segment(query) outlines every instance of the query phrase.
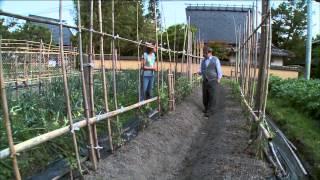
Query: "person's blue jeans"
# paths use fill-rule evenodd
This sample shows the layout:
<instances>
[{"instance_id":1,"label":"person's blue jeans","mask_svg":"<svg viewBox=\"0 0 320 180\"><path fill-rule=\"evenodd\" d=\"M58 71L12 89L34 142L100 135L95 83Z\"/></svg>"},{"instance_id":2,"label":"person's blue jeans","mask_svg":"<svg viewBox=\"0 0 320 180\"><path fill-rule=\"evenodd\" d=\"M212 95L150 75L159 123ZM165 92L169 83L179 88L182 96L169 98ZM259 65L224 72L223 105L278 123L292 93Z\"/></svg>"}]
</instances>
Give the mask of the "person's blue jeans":
<instances>
[{"instance_id":1,"label":"person's blue jeans","mask_svg":"<svg viewBox=\"0 0 320 180\"><path fill-rule=\"evenodd\" d=\"M141 96L142 96L141 99L142 100L146 100L151 98L152 96L153 87L154 81L154 76L143 76L143 92Z\"/></svg>"}]
</instances>

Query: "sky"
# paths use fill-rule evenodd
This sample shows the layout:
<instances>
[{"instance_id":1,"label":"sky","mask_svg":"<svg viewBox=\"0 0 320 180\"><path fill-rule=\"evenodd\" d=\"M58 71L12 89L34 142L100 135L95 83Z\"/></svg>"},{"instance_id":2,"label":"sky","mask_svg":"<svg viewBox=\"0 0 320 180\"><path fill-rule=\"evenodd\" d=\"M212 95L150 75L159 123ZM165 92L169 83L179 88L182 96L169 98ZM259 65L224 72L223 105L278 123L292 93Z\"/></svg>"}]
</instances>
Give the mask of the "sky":
<instances>
[{"instance_id":1,"label":"sky","mask_svg":"<svg viewBox=\"0 0 320 180\"><path fill-rule=\"evenodd\" d=\"M220 4L222 6L242 5L246 6L250 5L254 5L255 0L200 0L197 1L193 0L160 0L159 9L161 13L162 17L162 23L165 24L164 27L168 27L171 25L178 23L186 23L186 16L185 9L188 4L205 4L209 5L212 4L216 5ZM22 15L28 15L30 14L55 18L59 19L59 1L57 0L0 0L0 9L10 12ZM74 6L73 1L69 0L63 0L63 19L69 24L74 24ZM313 2L313 35L320 33L320 3ZM276 7L283 1L279 0L272 0L270 4L274 7ZM261 9L261 0L258 0L258 9Z\"/></svg>"}]
</instances>

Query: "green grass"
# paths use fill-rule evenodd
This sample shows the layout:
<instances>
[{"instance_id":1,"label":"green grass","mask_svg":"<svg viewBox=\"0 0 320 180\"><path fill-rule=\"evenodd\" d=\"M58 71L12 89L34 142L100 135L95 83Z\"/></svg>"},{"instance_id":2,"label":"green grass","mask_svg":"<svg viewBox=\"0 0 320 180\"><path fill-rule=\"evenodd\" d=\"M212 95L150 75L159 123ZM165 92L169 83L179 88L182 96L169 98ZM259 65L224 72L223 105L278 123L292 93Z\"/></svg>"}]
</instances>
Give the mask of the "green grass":
<instances>
[{"instance_id":1,"label":"green grass","mask_svg":"<svg viewBox=\"0 0 320 180\"><path fill-rule=\"evenodd\" d=\"M276 98L269 98L267 104L267 112L272 116L275 121L285 133L292 142L297 146L301 156L306 161L310 164L311 168L312 174L316 179L320 179L320 123L314 119L302 112L298 111L289 104L287 100Z\"/></svg>"}]
</instances>

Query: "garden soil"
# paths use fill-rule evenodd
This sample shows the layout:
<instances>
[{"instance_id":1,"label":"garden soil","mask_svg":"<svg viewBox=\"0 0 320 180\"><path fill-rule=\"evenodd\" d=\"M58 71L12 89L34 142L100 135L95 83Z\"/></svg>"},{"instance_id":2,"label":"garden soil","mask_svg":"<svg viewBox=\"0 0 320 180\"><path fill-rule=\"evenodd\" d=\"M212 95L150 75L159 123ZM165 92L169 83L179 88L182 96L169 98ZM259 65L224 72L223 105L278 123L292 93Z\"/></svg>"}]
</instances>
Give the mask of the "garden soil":
<instances>
[{"instance_id":1,"label":"garden soil","mask_svg":"<svg viewBox=\"0 0 320 180\"><path fill-rule=\"evenodd\" d=\"M200 88L195 91L180 104L177 107L175 112L171 112L156 121L143 131L133 140L126 144L113 154L104 159L100 160L98 170L86 175L84 179L100 179L139 180L174 179L183 180L193 179L197 180L216 179L242 179L246 180L253 179L264 179L272 175L272 171L268 163L255 157L253 151L249 151L254 147L248 146L249 136L247 120L244 115L244 113L241 109L239 101L232 98L230 87L221 87L219 95L217 108L211 117L207 119L203 116L202 109L202 96Z\"/></svg>"}]
</instances>

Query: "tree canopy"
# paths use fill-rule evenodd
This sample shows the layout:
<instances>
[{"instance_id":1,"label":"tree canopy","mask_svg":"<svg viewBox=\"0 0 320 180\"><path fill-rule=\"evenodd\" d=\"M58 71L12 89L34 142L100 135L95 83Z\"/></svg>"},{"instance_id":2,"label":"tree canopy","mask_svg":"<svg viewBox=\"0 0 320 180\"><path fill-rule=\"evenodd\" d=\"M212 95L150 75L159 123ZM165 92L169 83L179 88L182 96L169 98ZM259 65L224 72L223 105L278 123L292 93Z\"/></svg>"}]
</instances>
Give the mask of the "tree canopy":
<instances>
[{"instance_id":1,"label":"tree canopy","mask_svg":"<svg viewBox=\"0 0 320 180\"><path fill-rule=\"evenodd\" d=\"M155 41L155 28L154 21L148 16L149 12L146 15L144 12L144 7L145 1L131 1L115 0L115 20L114 25L115 33L122 37L129 39L136 40L137 38L137 9L138 11L138 17L139 39L143 41ZM102 1L103 31L112 34L112 9L111 0ZM81 18L82 26L89 27L90 19L90 1L80 1L81 14ZM136 55L137 47L131 43L117 40L116 43L116 48L120 49L122 55ZM99 29L98 16L98 3L94 0L94 8L93 27L96 31ZM94 34L93 39L93 43L96 54L99 52L99 36ZM111 38L106 37L105 44L105 53L111 52ZM89 41L89 33L83 33L83 41L85 50L87 49ZM77 24L77 14L75 14L75 20ZM74 1L75 7L78 1Z\"/></svg>"},{"instance_id":2,"label":"tree canopy","mask_svg":"<svg viewBox=\"0 0 320 180\"><path fill-rule=\"evenodd\" d=\"M44 42L49 43L50 41L51 34L50 30L44 27L39 26L31 24L32 23L27 22L23 24L18 24L15 20L11 20L6 24L4 23L4 19L0 19L0 33L3 39L15 39L24 40L35 41L40 42L41 40ZM8 30L10 29L14 29L12 31Z\"/></svg>"},{"instance_id":3,"label":"tree canopy","mask_svg":"<svg viewBox=\"0 0 320 180\"><path fill-rule=\"evenodd\" d=\"M272 18L273 22L272 27L272 42L275 46L292 51L296 54L295 62L304 62L305 58L305 49L306 27L307 23L306 19L306 15L307 11L306 4L304 0L298 0L295 5L289 2L284 2L279 5L276 9L272 9Z\"/></svg>"}]
</instances>

